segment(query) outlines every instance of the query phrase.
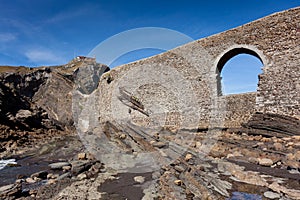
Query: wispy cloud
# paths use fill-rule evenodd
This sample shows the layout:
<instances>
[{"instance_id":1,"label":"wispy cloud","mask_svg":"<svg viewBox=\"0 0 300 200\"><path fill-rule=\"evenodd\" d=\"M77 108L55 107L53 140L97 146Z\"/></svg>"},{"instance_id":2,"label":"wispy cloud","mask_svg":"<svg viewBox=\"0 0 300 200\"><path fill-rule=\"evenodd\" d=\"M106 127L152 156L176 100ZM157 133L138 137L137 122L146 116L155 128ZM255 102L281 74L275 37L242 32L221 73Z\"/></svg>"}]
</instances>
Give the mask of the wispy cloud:
<instances>
[{"instance_id":1,"label":"wispy cloud","mask_svg":"<svg viewBox=\"0 0 300 200\"><path fill-rule=\"evenodd\" d=\"M73 19L80 16L90 13L91 11L95 9L95 5L84 5L82 6L77 8L73 8L68 10L60 11L62 12L57 13L45 21L44 23L58 23L62 21Z\"/></svg>"},{"instance_id":2,"label":"wispy cloud","mask_svg":"<svg viewBox=\"0 0 300 200\"><path fill-rule=\"evenodd\" d=\"M38 49L32 49L25 52L25 56L29 59L30 62L41 64L47 64L45 65L52 64L63 64L65 61L66 60L62 57L56 54L52 51L51 50L47 50L43 49L44 50Z\"/></svg>"},{"instance_id":3,"label":"wispy cloud","mask_svg":"<svg viewBox=\"0 0 300 200\"><path fill-rule=\"evenodd\" d=\"M15 34L9 33L0 33L0 42L2 43L5 42L3 43L8 42L9 42L13 41L17 38Z\"/></svg>"}]
</instances>

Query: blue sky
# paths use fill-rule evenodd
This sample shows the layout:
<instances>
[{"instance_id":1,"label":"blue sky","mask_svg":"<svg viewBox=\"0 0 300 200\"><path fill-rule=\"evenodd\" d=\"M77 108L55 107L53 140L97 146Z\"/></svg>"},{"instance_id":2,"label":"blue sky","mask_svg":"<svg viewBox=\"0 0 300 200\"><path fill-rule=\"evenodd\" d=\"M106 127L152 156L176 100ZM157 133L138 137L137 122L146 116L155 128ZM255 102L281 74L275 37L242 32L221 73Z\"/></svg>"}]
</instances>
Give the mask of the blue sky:
<instances>
[{"instance_id":1,"label":"blue sky","mask_svg":"<svg viewBox=\"0 0 300 200\"><path fill-rule=\"evenodd\" d=\"M178 31L194 39L198 39L236 27L243 24L276 12L295 7L300 5L299 0L240 0L182 1L174 0L170 1L158 0L149 1L139 0L126 1L120 0L101 0L95 1L59 0L0 0L1 9L0 16L0 65L21 65L28 66L53 65L66 63L76 55L86 55L98 44L108 38L123 31L141 27L159 27L166 28ZM126 57L123 56L115 65L130 61L148 54L144 52L140 54L135 53ZM160 51L150 50L149 55L160 53Z\"/></svg>"},{"instance_id":2,"label":"blue sky","mask_svg":"<svg viewBox=\"0 0 300 200\"><path fill-rule=\"evenodd\" d=\"M105 1L47 0L39 1L41 0L0 0L1 5L0 20L0 65L27 65L32 66L58 64L68 62L75 55L87 55L97 44L111 36L130 29L141 27L162 27L172 29L183 33L194 39L202 38L243 24L270 14L300 5L299 0L280 0L276 1L272 0L233 0L223 1L219 0L205 1L179 1L175 0L171 1L147 1L141 0L137 1L109 0Z\"/></svg>"}]
</instances>

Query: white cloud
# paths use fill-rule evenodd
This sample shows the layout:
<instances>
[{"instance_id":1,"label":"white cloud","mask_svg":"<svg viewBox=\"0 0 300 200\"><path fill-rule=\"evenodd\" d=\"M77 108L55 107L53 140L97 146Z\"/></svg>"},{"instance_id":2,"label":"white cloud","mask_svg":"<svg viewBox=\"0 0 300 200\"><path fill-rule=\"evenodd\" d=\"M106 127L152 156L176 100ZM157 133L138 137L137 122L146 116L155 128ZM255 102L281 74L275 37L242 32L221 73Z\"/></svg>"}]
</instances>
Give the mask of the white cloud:
<instances>
[{"instance_id":1,"label":"white cloud","mask_svg":"<svg viewBox=\"0 0 300 200\"><path fill-rule=\"evenodd\" d=\"M31 49L33 50L27 50L29 51L25 52L25 55L31 62L36 63L40 65L57 64L64 64L65 60L60 56L56 55L55 53L49 50Z\"/></svg>"},{"instance_id":2,"label":"white cloud","mask_svg":"<svg viewBox=\"0 0 300 200\"><path fill-rule=\"evenodd\" d=\"M67 10L62 11L56 14L45 21L47 23L56 23L67 20L73 19L77 17L79 17L83 15L91 12L95 7L95 5L84 5L78 8L71 8Z\"/></svg>"},{"instance_id":3,"label":"white cloud","mask_svg":"<svg viewBox=\"0 0 300 200\"><path fill-rule=\"evenodd\" d=\"M10 33L0 33L0 42L10 42L16 39L16 36L14 34Z\"/></svg>"}]
</instances>

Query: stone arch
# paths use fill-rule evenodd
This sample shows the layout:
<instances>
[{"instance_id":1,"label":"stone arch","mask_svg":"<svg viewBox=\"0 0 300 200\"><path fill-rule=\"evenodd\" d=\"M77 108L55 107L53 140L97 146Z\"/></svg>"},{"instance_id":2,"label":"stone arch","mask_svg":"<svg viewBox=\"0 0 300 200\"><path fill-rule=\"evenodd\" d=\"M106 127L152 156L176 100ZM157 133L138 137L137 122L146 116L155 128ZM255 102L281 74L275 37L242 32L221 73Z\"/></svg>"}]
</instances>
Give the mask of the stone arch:
<instances>
[{"instance_id":1,"label":"stone arch","mask_svg":"<svg viewBox=\"0 0 300 200\"><path fill-rule=\"evenodd\" d=\"M266 64L266 60L261 51L254 47L249 45L235 45L228 49L224 52L221 54L219 56L216 60L215 66L214 69L214 73L216 74L217 94L219 96L223 96L222 92L221 73L223 68L228 61L234 57L241 54L245 54L253 56L259 59L265 68Z\"/></svg>"}]
</instances>

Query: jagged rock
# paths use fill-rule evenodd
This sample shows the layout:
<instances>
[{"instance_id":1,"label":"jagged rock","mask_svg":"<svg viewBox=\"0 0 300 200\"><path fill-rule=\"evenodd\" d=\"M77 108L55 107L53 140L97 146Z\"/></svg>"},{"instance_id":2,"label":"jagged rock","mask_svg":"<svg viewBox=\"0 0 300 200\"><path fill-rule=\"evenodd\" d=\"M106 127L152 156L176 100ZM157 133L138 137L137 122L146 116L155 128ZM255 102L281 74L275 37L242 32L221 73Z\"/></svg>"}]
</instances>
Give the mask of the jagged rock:
<instances>
[{"instance_id":1,"label":"jagged rock","mask_svg":"<svg viewBox=\"0 0 300 200\"><path fill-rule=\"evenodd\" d=\"M75 161L71 162L71 167L72 165L71 171L73 175L76 175L88 170L93 164L93 162L86 160L78 160L80 161Z\"/></svg>"},{"instance_id":2,"label":"jagged rock","mask_svg":"<svg viewBox=\"0 0 300 200\"><path fill-rule=\"evenodd\" d=\"M243 129L243 132L246 132L251 134L264 135L273 137L274 136L279 137L283 137L295 135L300 135L300 120L296 118L272 113L264 113L256 112L247 123L241 125L246 129Z\"/></svg>"},{"instance_id":3,"label":"jagged rock","mask_svg":"<svg viewBox=\"0 0 300 200\"><path fill-rule=\"evenodd\" d=\"M22 119L27 118L31 116L32 116L32 112L28 110L21 110L23 109L19 110L17 114L16 115L16 119Z\"/></svg>"},{"instance_id":4,"label":"jagged rock","mask_svg":"<svg viewBox=\"0 0 300 200\"><path fill-rule=\"evenodd\" d=\"M17 199L14 197L19 196L20 196L22 192L21 188L21 184L11 184L9 185L8 185L0 187L0 199Z\"/></svg>"},{"instance_id":5,"label":"jagged rock","mask_svg":"<svg viewBox=\"0 0 300 200\"><path fill-rule=\"evenodd\" d=\"M83 67L77 68L74 74L75 78L76 89L82 93L83 94L91 94L98 86L99 81L100 77L103 73L108 71L110 69L105 65L99 64L95 62L93 62Z\"/></svg>"}]
</instances>

